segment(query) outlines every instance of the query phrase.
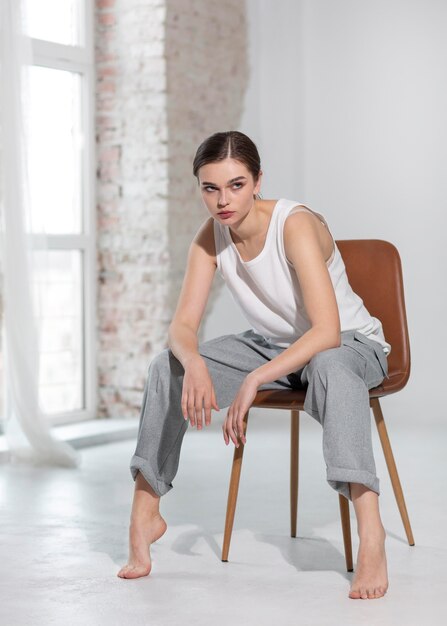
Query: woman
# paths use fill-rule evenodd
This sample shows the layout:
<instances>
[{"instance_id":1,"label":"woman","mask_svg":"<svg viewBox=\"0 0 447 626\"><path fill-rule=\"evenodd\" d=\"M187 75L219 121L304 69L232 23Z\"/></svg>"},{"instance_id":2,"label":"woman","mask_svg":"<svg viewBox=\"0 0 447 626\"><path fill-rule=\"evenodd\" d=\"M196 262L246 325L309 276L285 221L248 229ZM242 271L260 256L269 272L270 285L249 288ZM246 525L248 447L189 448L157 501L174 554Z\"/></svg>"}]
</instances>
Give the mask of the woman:
<instances>
[{"instance_id":1,"label":"woman","mask_svg":"<svg viewBox=\"0 0 447 626\"><path fill-rule=\"evenodd\" d=\"M150 364L144 393L137 445L129 467L136 484L129 532L130 560L117 575L127 579L150 574L151 565L148 547L166 532L166 523L159 511L159 498L170 490L178 467L181 444L189 422L200 429L211 422L211 410L229 406L222 428L225 443L246 444L243 419L259 389L307 388L304 409L323 426L323 450L329 485L354 503L360 541L356 572L348 596L352 598L376 598L385 595L388 585L385 549L386 532L381 522L378 503L379 485L373 457L368 389L379 385L387 374L387 355L392 348L385 340L380 320L371 316L349 285L343 260L323 217L305 206L287 199L265 200L259 197L262 175L258 151L254 143L243 133L233 131L216 133L199 145L193 167L209 217L202 225L191 243L184 280L175 315L170 325L168 345ZM197 334L217 268L251 324L251 329L239 334L227 334L198 345Z\"/></svg>"}]
</instances>

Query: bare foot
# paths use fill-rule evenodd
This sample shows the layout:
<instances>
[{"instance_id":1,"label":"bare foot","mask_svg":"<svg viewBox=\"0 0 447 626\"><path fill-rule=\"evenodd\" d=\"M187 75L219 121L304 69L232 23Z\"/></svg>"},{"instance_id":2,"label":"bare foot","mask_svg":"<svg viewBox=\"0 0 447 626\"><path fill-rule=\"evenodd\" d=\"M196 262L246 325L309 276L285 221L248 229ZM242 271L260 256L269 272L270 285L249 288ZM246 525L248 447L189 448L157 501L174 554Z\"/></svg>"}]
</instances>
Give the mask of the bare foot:
<instances>
[{"instance_id":1,"label":"bare foot","mask_svg":"<svg viewBox=\"0 0 447 626\"><path fill-rule=\"evenodd\" d=\"M148 575L151 571L150 544L154 542L164 534L167 528L167 524L160 514L158 513L143 522L140 520L137 522L131 521L129 532L129 559L128 564L122 567L117 576L123 578L136 578Z\"/></svg>"},{"instance_id":2,"label":"bare foot","mask_svg":"<svg viewBox=\"0 0 447 626\"><path fill-rule=\"evenodd\" d=\"M357 560L357 568L348 597L355 599L373 599L381 597L385 594L388 588L387 567L385 548L386 531L383 527L377 531L361 534Z\"/></svg>"}]
</instances>

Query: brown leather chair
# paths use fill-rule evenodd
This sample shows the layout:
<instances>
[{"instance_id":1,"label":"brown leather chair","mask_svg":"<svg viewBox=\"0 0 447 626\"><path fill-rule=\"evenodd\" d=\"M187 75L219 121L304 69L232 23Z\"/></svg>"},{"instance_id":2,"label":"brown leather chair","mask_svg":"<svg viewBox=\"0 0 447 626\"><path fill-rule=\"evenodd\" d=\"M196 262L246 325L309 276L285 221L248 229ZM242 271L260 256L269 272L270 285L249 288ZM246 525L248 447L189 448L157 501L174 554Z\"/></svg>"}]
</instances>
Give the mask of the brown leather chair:
<instances>
[{"instance_id":1,"label":"brown leather chair","mask_svg":"<svg viewBox=\"0 0 447 626\"><path fill-rule=\"evenodd\" d=\"M379 398L400 391L406 384L410 374L410 350L404 296L402 269L399 253L394 244L381 240L341 240L336 242L345 264L349 281L353 289L363 300L368 311L382 322L385 337L392 347L388 360L388 376L381 384L369 391L370 401L394 492L409 544L414 546L414 540L399 478L380 405ZM303 408L306 390L262 390L257 393L252 407L287 409L291 411L291 464L290 468L291 536L296 538L297 524L299 439L299 413ZM244 450L244 445L235 446L229 489L222 554L222 561L227 561L232 531ZM339 501L347 571L353 571L351 532L350 527L349 500L339 493ZM249 411L244 418L244 433L246 433Z\"/></svg>"}]
</instances>

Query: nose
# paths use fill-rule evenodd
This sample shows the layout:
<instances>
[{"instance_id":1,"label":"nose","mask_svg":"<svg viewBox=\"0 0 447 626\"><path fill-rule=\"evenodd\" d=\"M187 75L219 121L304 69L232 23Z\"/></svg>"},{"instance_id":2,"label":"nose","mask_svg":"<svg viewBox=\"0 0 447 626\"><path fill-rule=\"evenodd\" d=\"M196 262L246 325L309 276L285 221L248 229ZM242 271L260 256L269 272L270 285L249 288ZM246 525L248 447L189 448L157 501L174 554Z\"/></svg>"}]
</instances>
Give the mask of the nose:
<instances>
[{"instance_id":1,"label":"nose","mask_svg":"<svg viewBox=\"0 0 447 626\"><path fill-rule=\"evenodd\" d=\"M218 201L219 207L223 207L227 206L228 202L224 193L222 192L220 193Z\"/></svg>"}]
</instances>

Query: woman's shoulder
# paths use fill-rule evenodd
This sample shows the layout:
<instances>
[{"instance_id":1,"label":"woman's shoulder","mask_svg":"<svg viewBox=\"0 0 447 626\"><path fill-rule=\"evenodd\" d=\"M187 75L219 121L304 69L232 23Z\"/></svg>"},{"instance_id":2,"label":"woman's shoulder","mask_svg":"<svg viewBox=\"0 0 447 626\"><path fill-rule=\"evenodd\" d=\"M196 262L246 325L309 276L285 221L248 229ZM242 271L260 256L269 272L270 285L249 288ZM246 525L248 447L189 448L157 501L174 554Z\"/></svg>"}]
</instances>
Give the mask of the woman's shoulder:
<instances>
[{"instance_id":1,"label":"woman's shoulder","mask_svg":"<svg viewBox=\"0 0 447 626\"><path fill-rule=\"evenodd\" d=\"M335 252L335 242L323 215L302 204L292 207L286 216L283 233L285 250L288 258L293 248L298 245L300 237L303 237L303 241L310 237L315 236L319 243L326 262L329 263L332 259Z\"/></svg>"},{"instance_id":2,"label":"woman's shoulder","mask_svg":"<svg viewBox=\"0 0 447 626\"><path fill-rule=\"evenodd\" d=\"M213 258L216 265L216 254L214 234L214 218L209 217L205 220L204 220L198 229L192 243L197 245L203 249L207 254L209 256Z\"/></svg>"}]
</instances>

